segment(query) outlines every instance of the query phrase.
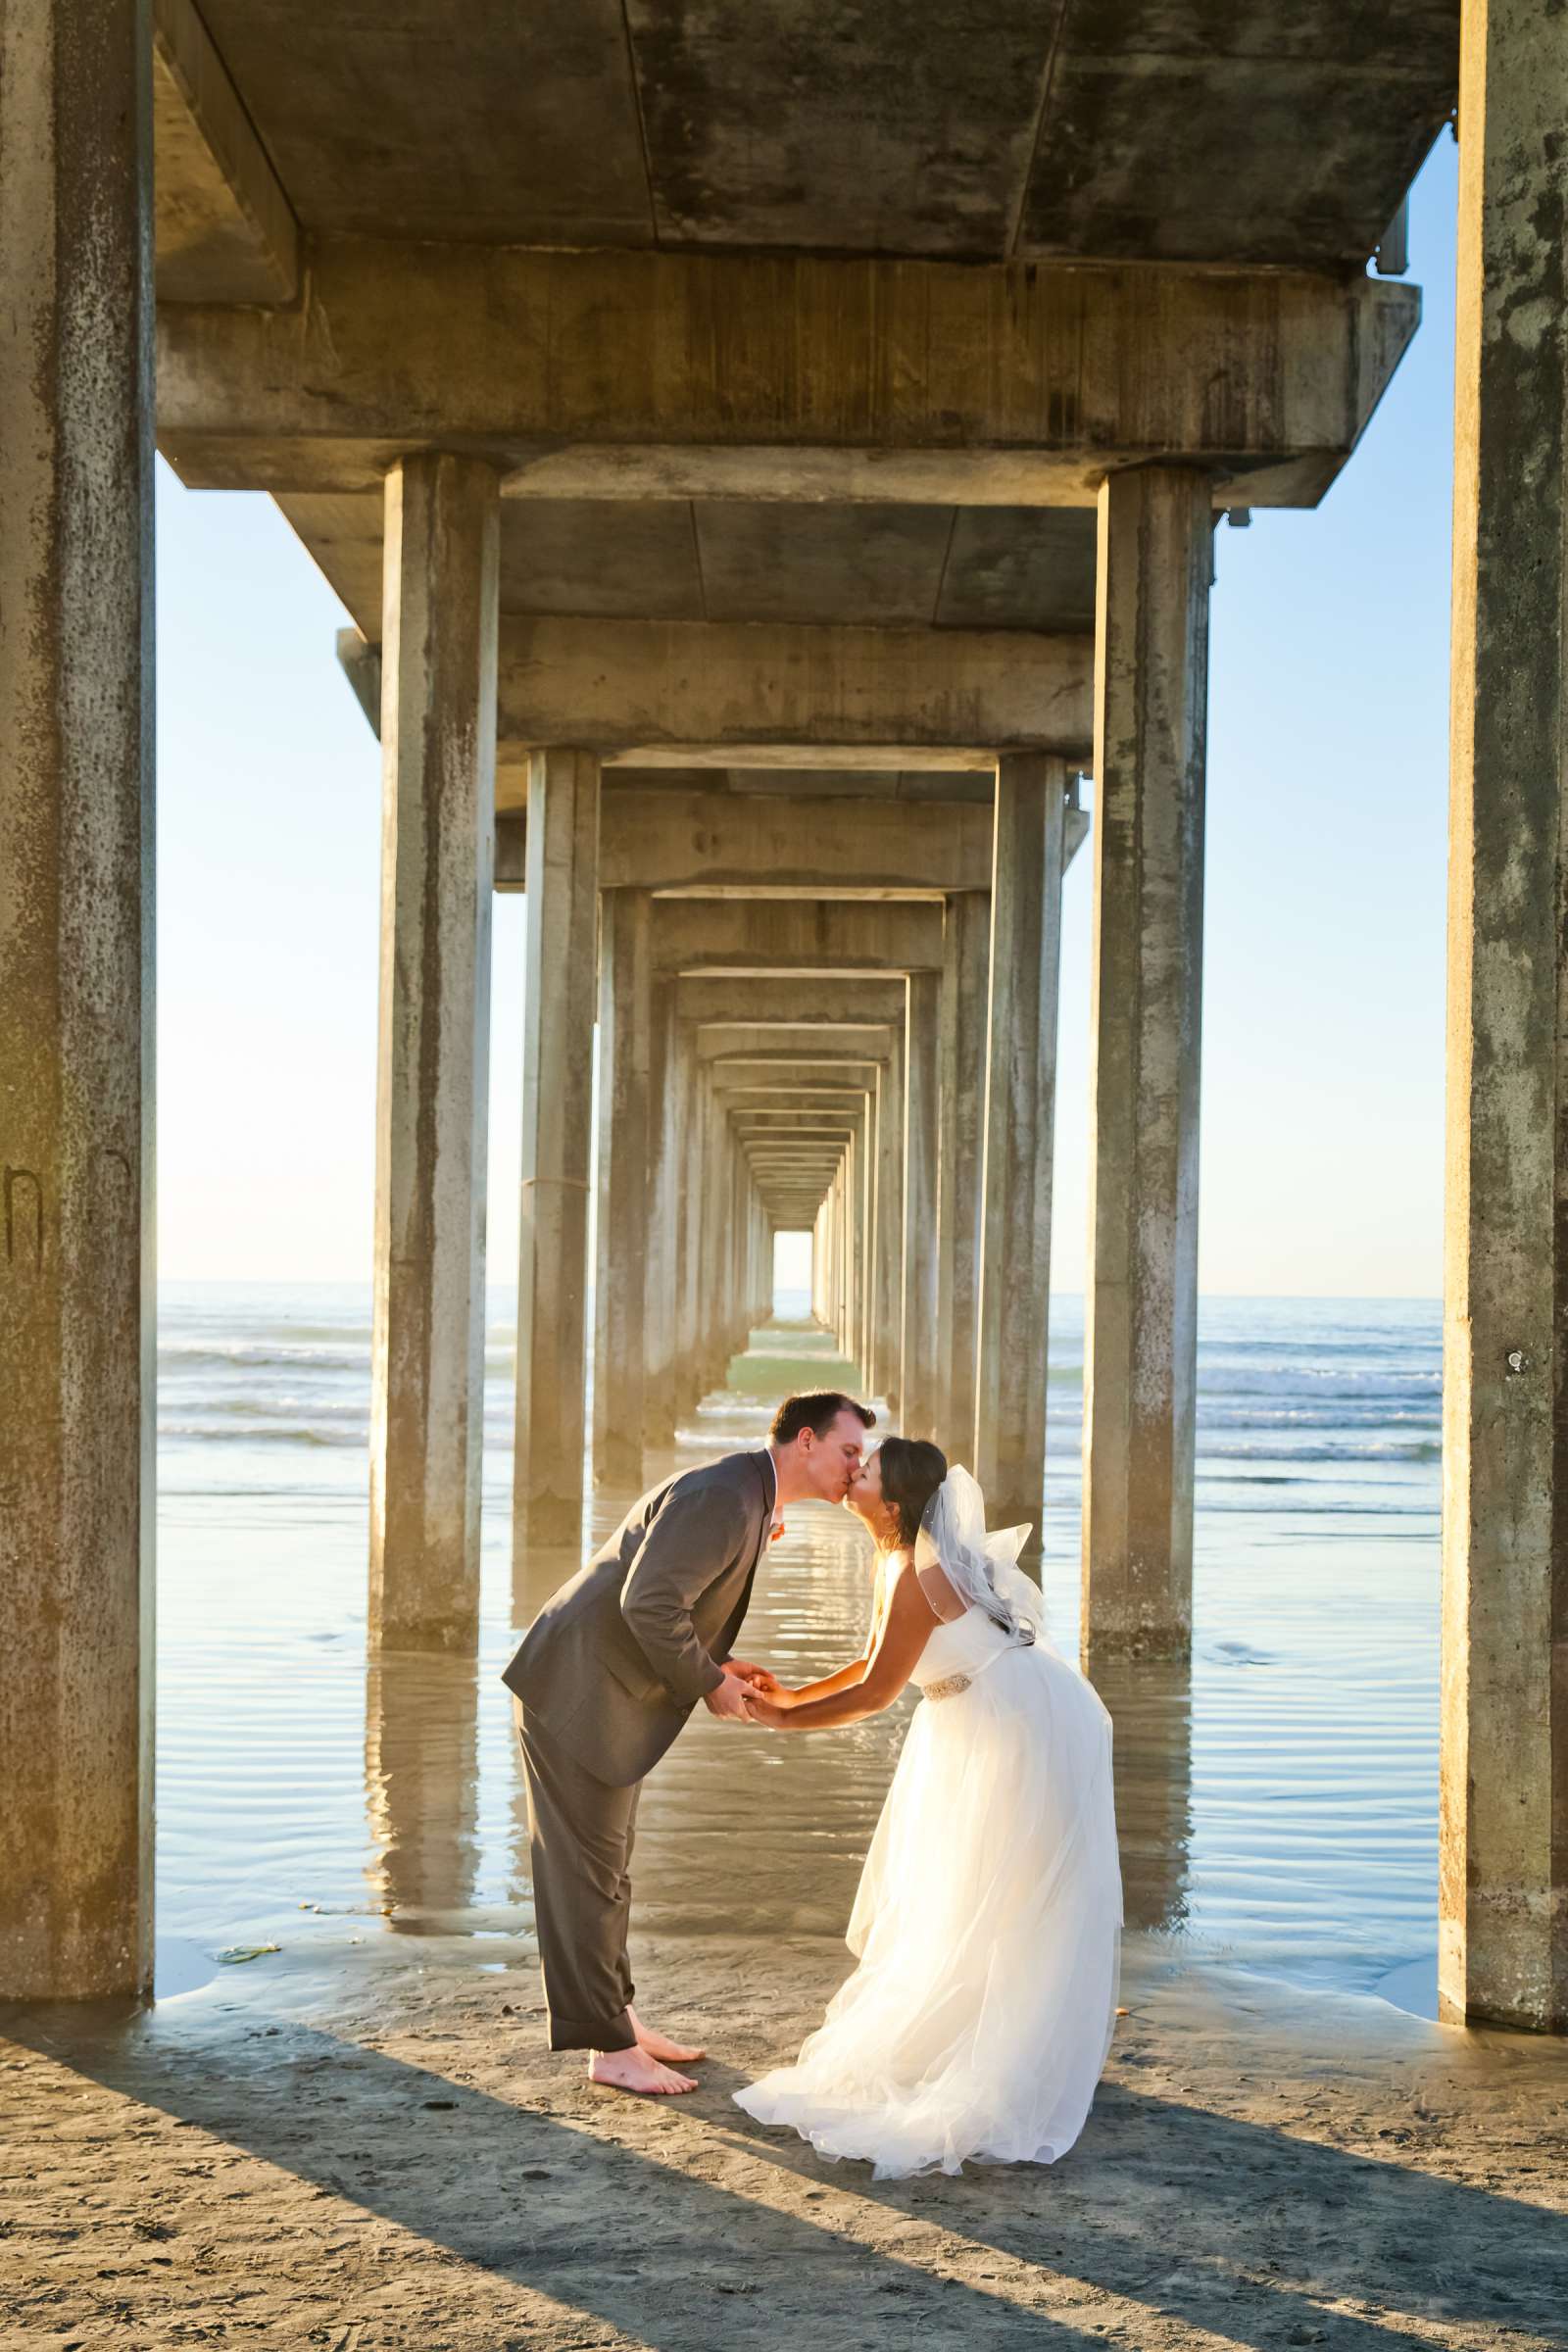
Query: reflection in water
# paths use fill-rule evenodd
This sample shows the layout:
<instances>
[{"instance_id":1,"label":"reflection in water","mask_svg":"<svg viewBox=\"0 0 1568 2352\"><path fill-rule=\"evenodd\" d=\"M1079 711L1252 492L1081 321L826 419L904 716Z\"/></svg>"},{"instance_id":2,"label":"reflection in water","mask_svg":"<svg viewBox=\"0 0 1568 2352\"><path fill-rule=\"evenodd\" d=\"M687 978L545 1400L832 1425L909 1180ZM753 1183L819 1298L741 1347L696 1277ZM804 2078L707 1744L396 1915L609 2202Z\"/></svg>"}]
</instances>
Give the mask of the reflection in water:
<instances>
[{"instance_id":1,"label":"reflection in water","mask_svg":"<svg viewBox=\"0 0 1568 2352\"><path fill-rule=\"evenodd\" d=\"M1173 1931L1185 1926L1188 1907L1188 1870L1192 1838L1192 1682L1187 1666L1146 1664L1105 1666L1095 1674L1096 1687L1113 1718L1116 1811L1122 1863L1125 1923L1130 1930Z\"/></svg>"},{"instance_id":2,"label":"reflection in water","mask_svg":"<svg viewBox=\"0 0 1568 2352\"><path fill-rule=\"evenodd\" d=\"M370 1837L367 1875L373 1901L395 1932L424 1934L462 1931L474 1902L478 1857L478 1714L475 1665L470 1659L400 1653L370 1661L366 1684L365 1783Z\"/></svg>"}]
</instances>

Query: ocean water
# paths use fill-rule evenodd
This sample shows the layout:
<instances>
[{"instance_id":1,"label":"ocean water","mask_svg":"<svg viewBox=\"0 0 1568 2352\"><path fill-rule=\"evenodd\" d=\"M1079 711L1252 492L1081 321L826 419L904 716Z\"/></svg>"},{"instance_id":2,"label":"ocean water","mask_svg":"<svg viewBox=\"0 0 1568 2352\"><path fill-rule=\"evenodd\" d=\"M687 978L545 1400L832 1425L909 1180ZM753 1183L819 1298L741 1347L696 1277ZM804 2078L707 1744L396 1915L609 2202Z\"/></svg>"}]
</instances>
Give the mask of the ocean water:
<instances>
[{"instance_id":1,"label":"ocean water","mask_svg":"<svg viewBox=\"0 0 1568 2352\"><path fill-rule=\"evenodd\" d=\"M221 1952L271 1944L340 1966L385 1936L463 1937L482 1968L526 1968L531 1918L523 1801L500 1669L535 1606L577 1560L543 1551L512 1560L510 1523L514 1299L490 1299L480 1659L366 1658L369 1292L351 1286L166 1286L161 1298L158 1889L163 1987L172 1993L215 1974ZM1440 1325L1436 1302L1214 1299L1200 1316L1195 1660L1191 1672L1123 1669L1102 1686L1117 1722L1118 1800L1130 1923L1157 1939L1296 1984L1366 1991L1430 2010L1435 1963ZM649 1785L640 1819L636 1916L664 1932L840 1932L908 1708L831 1736L769 1738L697 1717ZM857 1654L868 1598L866 1541L847 1513L799 1509L760 1576L743 1648L799 1681ZM1077 1625L1082 1305L1054 1302L1044 1584L1054 1633L1071 1652ZM679 1461L760 1442L769 1408L749 1366L680 1433ZM831 1352L798 1295L781 1297L760 1350L807 1386ZM593 1530L612 1527L629 1496L595 1496Z\"/></svg>"}]
</instances>

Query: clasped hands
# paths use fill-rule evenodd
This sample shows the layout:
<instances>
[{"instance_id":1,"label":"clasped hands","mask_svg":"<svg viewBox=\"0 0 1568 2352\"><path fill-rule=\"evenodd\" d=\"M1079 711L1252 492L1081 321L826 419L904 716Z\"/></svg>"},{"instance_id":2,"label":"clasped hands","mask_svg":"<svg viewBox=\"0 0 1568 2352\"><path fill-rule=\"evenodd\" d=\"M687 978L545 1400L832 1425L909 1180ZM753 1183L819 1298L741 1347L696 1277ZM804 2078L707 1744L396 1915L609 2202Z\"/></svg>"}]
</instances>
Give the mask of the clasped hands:
<instances>
[{"instance_id":1,"label":"clasped hands","mask_svg":"<svg viewBox=\"0 0 1568 2352\"><path fill-rule=\"evenodd\" d=\"M723 1719L761 1725L775 1724L792 1695L768 1669L753 1662L732 1658L723 1665L724 1680L704 1697L710 1712Z\"/></svg>"}]
</instances>

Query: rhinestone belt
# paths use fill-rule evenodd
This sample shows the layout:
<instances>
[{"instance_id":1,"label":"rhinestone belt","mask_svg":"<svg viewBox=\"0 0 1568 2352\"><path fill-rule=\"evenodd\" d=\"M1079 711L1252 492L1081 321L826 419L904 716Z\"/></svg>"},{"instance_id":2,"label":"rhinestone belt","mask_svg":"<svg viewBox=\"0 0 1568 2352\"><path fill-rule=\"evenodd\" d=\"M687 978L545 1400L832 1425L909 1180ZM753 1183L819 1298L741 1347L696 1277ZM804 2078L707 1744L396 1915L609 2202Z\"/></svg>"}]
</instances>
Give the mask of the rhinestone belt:
<instances>
[{"instance_id":1,"label":"rhinestone belt","mask_svg":"<svg viewBox=\"0 0 1568 2352\"><path fill-rule=\"evenodd\" d=\"M923 1686L922 1694L927 1699L940 1700L958 1695L971 1687L973 1677L960 1673L943 1678Z\"/></svg>"}]
</instances>

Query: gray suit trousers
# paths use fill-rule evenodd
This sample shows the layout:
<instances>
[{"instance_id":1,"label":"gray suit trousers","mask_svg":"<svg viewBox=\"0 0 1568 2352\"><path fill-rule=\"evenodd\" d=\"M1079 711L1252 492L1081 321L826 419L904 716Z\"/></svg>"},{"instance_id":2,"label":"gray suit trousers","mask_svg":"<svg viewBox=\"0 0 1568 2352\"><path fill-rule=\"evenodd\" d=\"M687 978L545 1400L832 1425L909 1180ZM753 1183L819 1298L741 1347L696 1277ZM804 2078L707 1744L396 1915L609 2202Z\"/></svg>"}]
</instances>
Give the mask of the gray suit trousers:
<instances>
[{"instance_id":1,"label":"gray suit trousers","mask_svg":"<svg viewBox=\"0 0 1568 2352\"><path fill-rule=\"evenodd\" d=\"M611 2050L635 2046L627 2012L634 1991L627 1954L631 1854L640 1783L612 1787L592 1776L514 1697L514 1710L527 1788L535 1924L544 1981L551 2049Z\"/></svg>"}]
</instances>

